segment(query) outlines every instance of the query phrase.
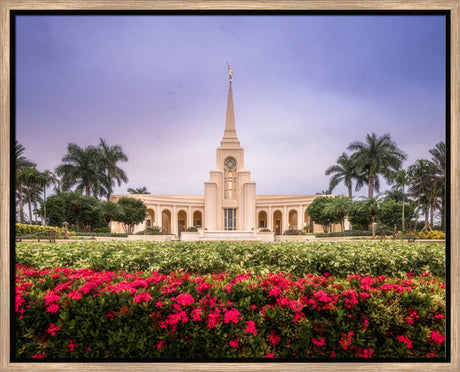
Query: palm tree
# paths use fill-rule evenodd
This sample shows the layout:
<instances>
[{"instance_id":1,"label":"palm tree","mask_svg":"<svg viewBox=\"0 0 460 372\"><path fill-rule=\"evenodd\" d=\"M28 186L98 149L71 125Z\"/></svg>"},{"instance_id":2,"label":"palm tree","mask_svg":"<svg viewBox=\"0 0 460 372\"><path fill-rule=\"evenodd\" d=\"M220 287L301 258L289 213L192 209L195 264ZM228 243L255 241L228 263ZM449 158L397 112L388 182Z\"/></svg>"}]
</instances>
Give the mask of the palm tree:
<instances>
[{"instance_id":1,"label":"palm tree","mask_svg":"<svg viewBox=\"0 0 460 372\"><path fill-rule=\"evenodd\" d=\"M34 205L34 209L36 209L36 203L39 197L40 190L39 185L39 180L40 172L34 167L29 167L27 168L23 168L20 173L20 178L21 186L24 192L27 199L29 212L29 223L32 224L32 204Z\"/></svg>"},{"instance_id":2,"label":"palm tree","mask_svg":"<svg viewBox=\"0 0 460 372\"><path fill-rule=\"evenodd\" d=\"M336 196L327 203L325 207L325 212L328 213L335 214L338 218L341 224L341 231L344 232L344 222L345 216L347 216L352 206L352 200L348 197L340 196Z\"/></svg>"},{"instance_id":3,"label":"palm tree","mask_svg":"<svg viewBox=\"0 0 460 372\"><path fill-rule=\"evenodd\" d=\"M127 156L123 153L122 148L118 145L109 146L104 139L100 138L99 148L102 153L102 166L104 170L105 176L105 187L107 191L107 200L110 200L111 195L113 191L112 187L115 181L117 182L118 186L121 186L122 181L126 183L128 179L124 171L116 165L120 161L124 162L128 160Z\"/></svg>"},{"instance_id":4,"label":"palm tree","mask_svg":"<svg viewBox=\"0 0 460 372\"><path fill-rule=\"evenodd\" d=\"M149 194L146 187L144 186L145 187L138 188L132 189L134 188L128 188L127 191L128 192L131 194Z\"/></svg>"},{"instance_id":5,"label":"palm tree","mask_svg":"<svg viewBox=\"0 0 460 372\"><path fill-rule=\"evenodd\" d=\"M62 159L63 164L59 165L55 170L57 175L62 177L62 189L65 191L77 184L77 190L85 190L86 195L91 196L92 191L95 197L104 194L103 184L106 180L102 166L101 151L97 148L93 146L88 146L84 148L70 142L67 147L67 152Z\"/></svg>"},{"instance_id":6,"label":"palm tree","mask_svg":"<svg viewBox=\"0 0 460 372\"><path fill-rule=\"evenodd\" d=\"M378 193L379 189L379 181L378 174L383 175L387 180L397 170L401 167L402 162L407 158L406 154L402 152L392 140L389 134L385 134L379 138L374 132L371 135L367 134L365 142L355 141L348 146L348 150L355 151L351 156L352 161L354 162L359 173L363 173L368 181L368 197L372 199L374 192L374 188Z\"/></svg>"},{"instance_id":7,"label":"palm tree","mask_svg":"<svg viewBox=\"0 0 460 372\"><path fill-rule=\"evenodd\" d=\"M35 163L26 158L23 154L25 151L25 147L16 140L15 145L15 166L16 170L15 185L16 196L18 199L19 215L20 223L24 223L24 212L23 208L24 200L24 188L27 174L25 174L25 169L35 167L36 165Z\"/></svg>"},{"instance_id":8,"label":"palm tree","mask_svg":"<svg viewBox=\"0 0 460 372\"><path fill-rule=\"evenodd\" d=\"M441 200L440 206L441 216L441 228L444 229L445 228L445 224L446 184L446 148L445 143L441 141L434 148L429 151L432 156L432 162L435 166L435 170L434 181L436 183L436 187L439 191Z\"/></svg>"},{"instance_id":9,"label":"palm tree","mask_svg":"<svg viewBox=\"0 0 460 372\"><path fill-rule=\"evenodd\" d=\"M344 183L348 190L348 195L351 200L352 198L352 183L355 178L357 180L356 191L359 191L363 184L363 177L358 173L354 163L350 158L348 154L344 152L337 160L337 164L329 167L324 174L329 175L333 174L329 184L329 190L332 192L337 185L342 182Z\"/></svg>"},{"instance_id":10,"label":"palm tree","mask_svg":"<svg viewBox=\"0 0 460 372\"><path fill-rule=\"evenodd\" d=\"M408 173L405 169L401 169L394 174L390 180L390 183L395 183L394 187L395 191L401 189L402 189L402 231L406 230L405 229L405 188L409 183L409 177Z\"/></svg>"},{"instance_id":11,"label":"palm tree","mask_svg":"<svg viewBox=\"0 0 460 372\"><path fill-rule=\"evenodd\" d=\"M427 217L430 201L430 193L434 192L433 185L433 176L435 173L435 164L425 159L418 159L415 163L408 168L408 173L411 180L409 190L412 195L417 201L416 217L418 220L421 208L425 215L425 222L428 223L428 217Z\"/></svg>"},{"instance_id":12,"label":"palm tree","mask_svg":"<svg viewBox=\"0 0 460 372\"><path fill-rule=\"evenodd\" d=\"M42 171L39 176L39 182L43 189L43 200L44 222L45 226L47 222L46 201L46 188L52 185L52 184L56 184L58 181L55 175L51 171L48 170Z\"/></svg>"}]
</instances>

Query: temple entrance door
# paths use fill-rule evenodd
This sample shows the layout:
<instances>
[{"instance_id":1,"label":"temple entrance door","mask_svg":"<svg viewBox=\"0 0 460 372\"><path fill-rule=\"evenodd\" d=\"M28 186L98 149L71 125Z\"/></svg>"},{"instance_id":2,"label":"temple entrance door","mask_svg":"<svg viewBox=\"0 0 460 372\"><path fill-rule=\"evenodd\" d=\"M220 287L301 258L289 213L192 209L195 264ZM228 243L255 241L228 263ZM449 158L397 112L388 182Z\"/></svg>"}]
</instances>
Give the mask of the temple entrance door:
<instances>
[{"instance_id":1,"label":"temple entrance door","mask_svg":"<svg viewBox=\"0 0 460 372\"><path fill-rule=\"evenodd\" d=\"M181 236L181 232L186 230L186 214L184 211L180 211L178 214L178 233L179 237Z\"/></svg>"},{"instance_id":2,"label":"temple entrance door","mask_svg":"<svg viewBox=\"0 0 460 372\"><path fill-rule=\"evenodd\" d=\"M276 219L275 222L275 235L281 235L281 221L280 219Z\"/></svg>"}]
</instances>

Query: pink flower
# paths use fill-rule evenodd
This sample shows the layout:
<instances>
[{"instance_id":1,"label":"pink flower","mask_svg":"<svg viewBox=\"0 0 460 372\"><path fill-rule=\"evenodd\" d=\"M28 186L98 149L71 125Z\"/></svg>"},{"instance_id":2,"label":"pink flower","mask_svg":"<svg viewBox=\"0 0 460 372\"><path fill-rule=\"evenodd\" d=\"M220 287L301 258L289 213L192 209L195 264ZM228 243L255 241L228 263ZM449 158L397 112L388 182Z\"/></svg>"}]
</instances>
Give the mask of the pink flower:
<instances>
[{"instance_id":1,"label":"pink flower","mask_svg":"<svg viewBox=\"0 0 460 372\"><path fill-rule=\"evenodd\" d=\"M254 321L249 320L251 321L246 321L246 326L245 333L252 333L254 336L257 335L257 329L256 329Z\"/></svg>"},{"instance_id":2,"label":"pink flower","mask_svg":"<svg viewBox=\"0 0 460 372\"><path fill-rule=\"evenodd\" d=\"M443 336L438 332L434 330L430 333L429 341L432 342L437 343L435 344L440 345L445 341L445 337Z\"/></svg>"},{"instance_id":3,"label":"pink flower","mask_svg":"<svg viewBox=\"0 0 460 372\"><path fill-rule=\"evenodd\" d=\"M191 295L188 293L183 293L178 295L176 301L179 305L184 306L191 305L195 300L192 295Z\"/></svg>"},{"instance_id":4,"label":"pink flower","mask_svg":"<svg viewBox=\"0 0 460 372\"><path fill-rule=\"evenodd\" d=\"M435 317L435 319L443 319L446 317L442 314L436 314Z\"/></svg>"},{"instance_id":5,"label":"pink flower","mask_svg":"<svg viewBox=\"0 0 460 372\"><path fill-rule=\"evenodd\" d=\"M336 354L335 351L331 351L330 356L330 358L336 358Z\"/></svg>"},{"instance_id":6,"label":"pink flower","mask_svg":"<svg viewBox=\"0 0 460 372\"><path fill-rule=\"evenodd\" d=\"M202 321L202 318L200 317L201 313L201 309L202 308L198 307L192 310L192 321Z\"/></svg>"},{"instance_id":7,"label":"pink flower","mask_svg":"<svg viewBox=\"0 0 460 372\"><path fill-rule=\"evenodd\" d=\"M239 346L239 342L237 338L230 340L229 343L232 348L237 348Z\"/></svg>"},{"instance_id":8,"label":"pink flower","mask_svg":"<svg viewBox=\"0 0 460 372\"><path fill-rule=\"evenodd\" d=\"M32 358L45 358L47 355L47 353L45 352L41 353L38 353L32 356Z\"/></svg>"},{"instance_id":9,"label":"pink flower","mask_svg":"<svg viewBox=\"0 0 460 372\"><path fill-rule=\"evenodd\" d=\"M58 312L60 308L59 305L55 304L50 304L52 305L49 305L46 311L47 312L53 313L57 313Z\"/></svg>"},{"instance_id":10,"label":"pink flower","mask_svg":"<svg viewBox=\"0 0 460 372\"><path fill-rule=\"evenodd\" d=\"M49 305L51 303L56 302L60 300L60 296L54 294L54 293L50 293L44 296L45 304L45 305Z\"/></svg>"},{"instance_id":11,"label":"pink flower","mask_svg":"<svg viewBox=\"0 0 460 372\"><path fill-rule=\"evenodd\" d=\"M219 309L215 309L208 314L208 322L207 327L211 329L215 328L216 324L220 321L220 311Z\"/></svg>"},{"instance_id":12,"label":"pink flower","mask_svg":"<svg viewBox=\"0 0 460 372\"><path fill-rule=\"evenodd\" d=\"M161 301L157 301L155 304L156 307L158 308L162 307L163 303Z\"/></svg>"},{"instance_id":13,"label":"pink flower","mask_svg":"<svg viewBox=\"0 0 460 372\"><path fill-rule=\"evenodd\" d=\"M412 349L413 347L412 342L407 336L403 335L402 336L398 336L397 339L400 342L405 344L408 349Z\"/></svg>"},{"instance_id":14,"label":"pink flower","mask_svg":"<svg viewBox=\"0 0 460 372\"><path fill-rule=\"evenodd\" d=\"M62 329L60 327L55 325L52 323L50 323L49 328L45 330L48 333L52 336L55 336L56 332Z\"/></svg>"},{"instance_id":15,"label":"pink flower","mask_svg":"<svg viewBox=\"0 0 460 372\"><path fill-rule=\"evenodd\" d=\"M274 354L269 352L265 355L265 358L274 358Z\"/></svg>"},{"instance_id":16,"label":"pink flower","mask_svg":"<svg viewBox=\"0 0 460 372\"><path fill-rule=\"evenodd\" d=\"M67 298L72 299L78 300L82 298L82 294L77 290L73 290L75 291L72 291L67 294Z\"/></svg>"},{"instance_id":17,"label":"pink flower","mask_svg":"<svg viewBox=\"0 0 460 372\"><path fill-rule=\"evenodd\" d=\"M271 343L275 346L280 343L280 336L276 335L274 330L273 330L270 335L269 339Z\"/></svg>"},{"instance_id":18,"label":"pink flower","mask_svg":"<svg viewBox=\"0 0 460 372\"><path fill-rule=\"evenodd\" d=\"M206 282L201 282L196 288L197 291L201 293L206 291L213 286L210 283Z\"/></svg>"},{"instance_id":19,"label":"pink flower","mask_svg":"<svg viewBox=\"0 0 460 372\"><path fill-rule=\"evenodd\" d=\"M161 352L162 347L163 347L166 342L165 340L160 340L157 344L157 350Z\"/></svg>"},{"instance_id":20,"label":"pink flower","mask_svg":"<svg viewBox=\"0 0 460 372\"><path fill-rule=\"evenodd\" d=\"M236 324L238 323L239 319L240 313L237 309L233 308L232 308L225 313L224 318L224 323L227 323L225 324L232 322Z\"/></svg>"},{"instance_id":21,"label":"pink flower","mask_svg":"<svg viewBox=\"0 0 460 372\"><path fill-rule=\"evenodd\" d=\"M75 344L72 342L75 340L69 340L69 344L65 346L67 347L65 348L68 348L68 350L66 350L67 352L72 351L74 351L75 347Z\"/></svg>"},{"instance_id":22,"label":"pink flower","mask_svg":"<svg viewBox=\"0 0 460 372\"><path fill-rule=\"evenodd\" d=\"M149 292L144 292L136 295L133 302L136 303L143 304L143 303L151 300L152 298L152 297Z\"/></svg>"},{"instance_id":23,"label":"pink flower","mask_svg":"<svg viewBox=\"0 0 460 372\"><path fill-rule=\"evenodd\" d=\"M19 307L24 303L25 303L25 300L21 297L17 295L16 297L15 306L15 311L17 312L19 311Z\"/></svg>"},{"instance_id":24,"label":"pink flower","mask_svg":"<svg viewBox=\"0 0 460 372\"><path fill-rule=\"evenodd\" d=\"M317 340L314 338L312 338L312 342L315 346L320 347L325 345L325 338L321 338L318 340Z\"/></svg>"}]
</instances>

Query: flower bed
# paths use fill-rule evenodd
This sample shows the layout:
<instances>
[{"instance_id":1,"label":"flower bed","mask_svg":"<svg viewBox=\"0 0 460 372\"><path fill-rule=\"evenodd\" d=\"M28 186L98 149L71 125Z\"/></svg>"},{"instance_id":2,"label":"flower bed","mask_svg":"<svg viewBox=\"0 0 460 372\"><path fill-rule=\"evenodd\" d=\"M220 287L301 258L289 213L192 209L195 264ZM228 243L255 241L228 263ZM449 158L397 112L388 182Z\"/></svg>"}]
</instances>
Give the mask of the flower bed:
<instances>
[{"instance_id":1,"label":"flower bed","mask_svg":"<svg viewBox=\"0 0 460 372\"><path fill-rule=\"evenodd\" d=\"M352 275L344 279L308 274L301 277L270 273L262 276L246 273L235 275L224 273L203 275L175 272L169 274L153 273L102 272L86 269L57 268L43 271L18 265L16 277L16 357L21 358L152 358L156 359L213 358L431 358L444 356L445 339L444 302L445 284L429 274L401 279Z\"/></svg>"}]
</instances>

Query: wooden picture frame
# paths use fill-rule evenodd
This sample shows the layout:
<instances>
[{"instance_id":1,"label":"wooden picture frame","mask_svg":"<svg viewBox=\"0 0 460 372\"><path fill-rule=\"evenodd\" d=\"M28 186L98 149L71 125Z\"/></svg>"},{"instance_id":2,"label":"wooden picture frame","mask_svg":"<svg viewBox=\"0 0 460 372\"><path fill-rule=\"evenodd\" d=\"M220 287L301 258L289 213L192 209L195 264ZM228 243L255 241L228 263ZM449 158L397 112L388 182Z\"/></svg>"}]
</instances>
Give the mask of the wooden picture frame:
<instances>
[{"instance_id":1,"label":"wooden picture frame","mask_svg":"<svg viewBox=\"0 0 460 372\"><path fill-rule=\"evenodd\" d=\"M459 30L460 2L456 0L411 1L397 0L371 1L349 1L309 0L288 1L266 0L246 1L242 0L230 1L225 0L167 1L163 0L155 1L142 0L134 1L86 1L2 0L1 5L1 121L0 144L1 161L0 176L0 254L1 274L0 284L1 332L1 371L95 371L99 370L112 371L126 370L145 371L157 370L164 371L182 370L201 371L233 370L238 371L296 371L313 369L317 371L341 370L346 371L414 370L419 371L460 371L460 178L460 42ZM450 269L451 297L450 312L451 326L450 331L451 359L450 363L374 363L370 362L350 363L202 363L103 363L19 363L10 361L10 230L10 163L10 71L10 10L207 10L235 10L233 9L248 10L368 10L449 10L451 15L450 56L451 75L450 79L451 97L450 105L451 171L451 223L450 227L451 239Z\"/></svg>"}]
</instances>

